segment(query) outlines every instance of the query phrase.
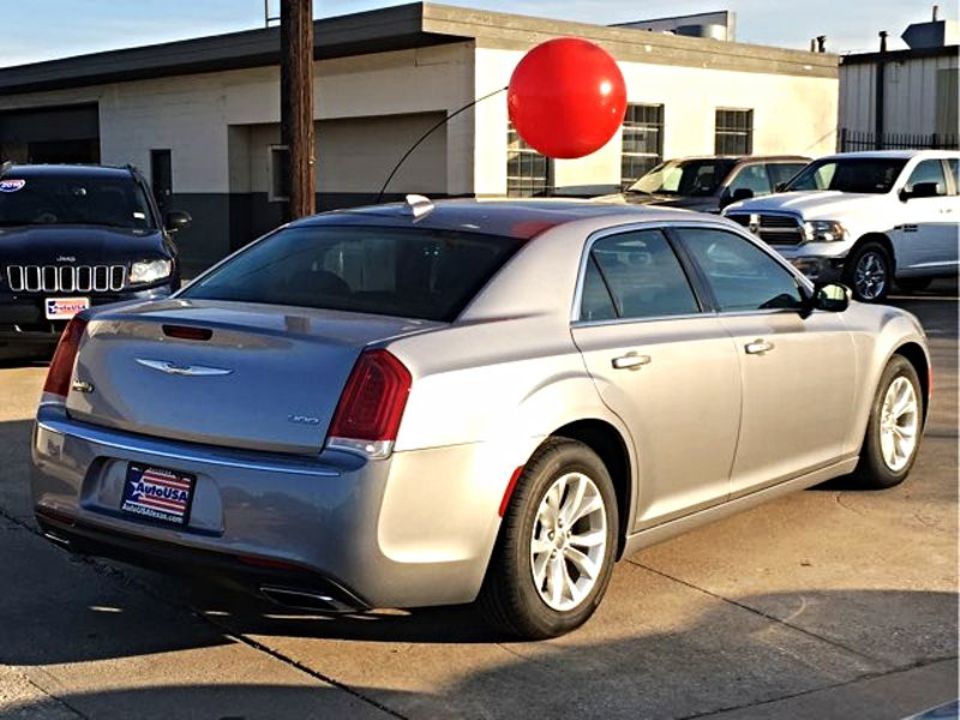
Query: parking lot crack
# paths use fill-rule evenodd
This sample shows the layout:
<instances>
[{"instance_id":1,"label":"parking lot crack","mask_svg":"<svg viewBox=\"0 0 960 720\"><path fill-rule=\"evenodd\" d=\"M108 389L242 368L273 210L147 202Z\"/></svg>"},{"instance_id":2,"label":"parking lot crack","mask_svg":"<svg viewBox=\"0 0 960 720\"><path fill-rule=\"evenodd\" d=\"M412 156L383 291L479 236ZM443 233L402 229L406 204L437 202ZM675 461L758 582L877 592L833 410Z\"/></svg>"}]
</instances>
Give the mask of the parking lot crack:
<instances>
[{"instance_id":1,"label":"parking lot crack","mask_svg":"<svg viewBox=\"0 0 960 720\"><path fill-rule=\"evenodd\" d=\"M698 592L747 611L762 618L784 626L818 641L828 644L838 649L866 660L873 664L889 667L888 663L881 659L877 658L825 636L816 633L756 608L723 596L684 580L631 559L627 559L628 563L648 571L666 579L676 582Z\"/></svg>"},{"instance_id":2,"label":"parking lot crack","mask_svg":"<svg viewBox=\"0 0 960 720\"><path fill-rule=\"evenodd\" d=\"M237 635L225 632L224 637L268 655L320 681L335 687L345 692L361 701L374 707L392 717L402 720L408 720L408 718L374 699L367 696L348 685L317 671L285 654L247 636L241 634ZM224 630L216 621L199 615L219 629Z\"/></svg>"}]
</instances>

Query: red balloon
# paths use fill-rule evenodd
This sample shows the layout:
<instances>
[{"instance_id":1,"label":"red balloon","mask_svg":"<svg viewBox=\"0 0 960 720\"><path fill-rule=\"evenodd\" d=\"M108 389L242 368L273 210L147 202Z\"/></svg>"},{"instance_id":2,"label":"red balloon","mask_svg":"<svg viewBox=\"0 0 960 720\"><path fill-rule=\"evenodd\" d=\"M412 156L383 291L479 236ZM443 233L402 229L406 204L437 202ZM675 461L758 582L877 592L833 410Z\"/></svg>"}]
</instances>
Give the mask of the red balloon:
<instances>
[{"instance_id":1,"label":"red balloon","mask_svg":"<svg viewBox=\"0 0 960 720\"><path fill-rule=\"evenodd\" d=\"M608 142L622 124L626 109L626 88L622 74L613 57L597 45L579 38L559 38L542 43L528 52L513 71L508 88L508 106L510 119L520 136L531 146L543 155L554 158L578 158L593 153Z\"/></svg>"}]
</instances>

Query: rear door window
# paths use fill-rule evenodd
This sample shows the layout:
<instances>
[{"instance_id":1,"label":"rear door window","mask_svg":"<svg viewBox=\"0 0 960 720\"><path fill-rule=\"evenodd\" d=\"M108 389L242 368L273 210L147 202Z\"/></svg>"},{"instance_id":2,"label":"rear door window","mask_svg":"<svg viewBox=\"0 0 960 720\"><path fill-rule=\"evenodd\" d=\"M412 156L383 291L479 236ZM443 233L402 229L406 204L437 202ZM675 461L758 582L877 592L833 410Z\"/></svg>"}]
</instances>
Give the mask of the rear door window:
<instances>
[{"instance_id":1,"label":"rear door window","mask_svg":"<svg viewBox=\"0 0 960 720\"><path fill-rule=\"evenodd\" d=\"M517 239L449 231L366 227L303 226L284 229L253 245L183 292L181 297L288 305L451 322L521 245Z\"/></svg>"},{"instance_id":2,"label":"rear door window","mask_svg":"<svg viewBox=\"0 0 960 720\"><path fill-rule=\"evenodd\" d=\"M947 193L947 184L942 161L938 159L920 161L911 173L906 185L907 189L912 189L916 185L922 183L936 183L939 189L939 194L944 195Z\"/></svg>"},{"instance_id":3,"label":"rear door window","mask_svg":"<svg viewBox=\"0 0 960 720\"><path fill-rule=\"evenodd\" d=\"M616 318L639 319L696 313L700 310L697 300L678 259L663 233L658 230L642 230L604 237L594 242L588 261L581 304L580 319L586 321Z\"/></svg>"}]
</instances>

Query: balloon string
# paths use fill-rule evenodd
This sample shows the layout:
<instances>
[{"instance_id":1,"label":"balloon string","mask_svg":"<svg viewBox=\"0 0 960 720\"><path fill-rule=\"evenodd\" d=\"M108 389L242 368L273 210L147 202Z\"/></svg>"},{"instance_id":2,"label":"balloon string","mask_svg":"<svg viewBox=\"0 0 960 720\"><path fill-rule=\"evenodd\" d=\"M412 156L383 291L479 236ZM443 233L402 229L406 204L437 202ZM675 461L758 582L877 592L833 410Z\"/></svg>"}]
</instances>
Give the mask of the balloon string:
<instances>
[{"instance_id":1,"label":"balloon string","mask_svg":"<svg viewBox=\"0 0 960 720\"><path fill-rule=\"evenodd\" d=\"M377 197L376 204L380 203L389 184L402 165L406 160L416 149L421 144L435 131L444 125L453 118L483 101L499 93L506 91L509 87L504 87L493 91L465 105L454 112L446 116L439 122L428 130L413 144L401 158L389 175L383 185Z\"/></svg>"}]
</instances>

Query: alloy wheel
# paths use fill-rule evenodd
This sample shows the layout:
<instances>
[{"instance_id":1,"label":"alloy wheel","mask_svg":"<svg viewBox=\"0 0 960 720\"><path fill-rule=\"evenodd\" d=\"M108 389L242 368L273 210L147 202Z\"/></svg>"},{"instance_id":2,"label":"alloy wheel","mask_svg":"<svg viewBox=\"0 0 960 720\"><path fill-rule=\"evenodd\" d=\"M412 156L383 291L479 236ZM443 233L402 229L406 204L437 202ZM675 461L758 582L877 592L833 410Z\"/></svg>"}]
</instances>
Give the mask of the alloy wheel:
<instances>
[{"instance_id":1,"label":"alloy wheel","mask_svg":"<svg viewBox=\"0 0 960 720\"><path fill-rule=\"evenodd\" d=\"M875 300L883 296L888 282L886 260L877 252L869 251L862 254L858 260L855 268L854 281L858 295L865 300Z\"/></svg>"},{"instance_id":2,"label":"alloy wheel","mask_svg":"<svg viewBox=\"0 0 960 720\"><path fill-rule=\"evenodd\" d=\"M531 538L530 551L533 580L540 598L552 609L563 612L577 608L591 592L599 578L607 549L607 527L605 501L593 479L582 473L570 472L557 479L542 498L537 513Z\"/></svg>"},{"instance_id":3,"label":"alloy wheel","mask_svg":"<svg viewBox=\"0 0 960 720\"><path fill-rule=\"evenodd\" d=\"M884 462L891 471L898 472L908 465L917 446L919 426L919 404L915 388L906 377L898 376L890 385L886 391L882 405L879 431L881 451Z\"/></svg>"}]
</instances>

